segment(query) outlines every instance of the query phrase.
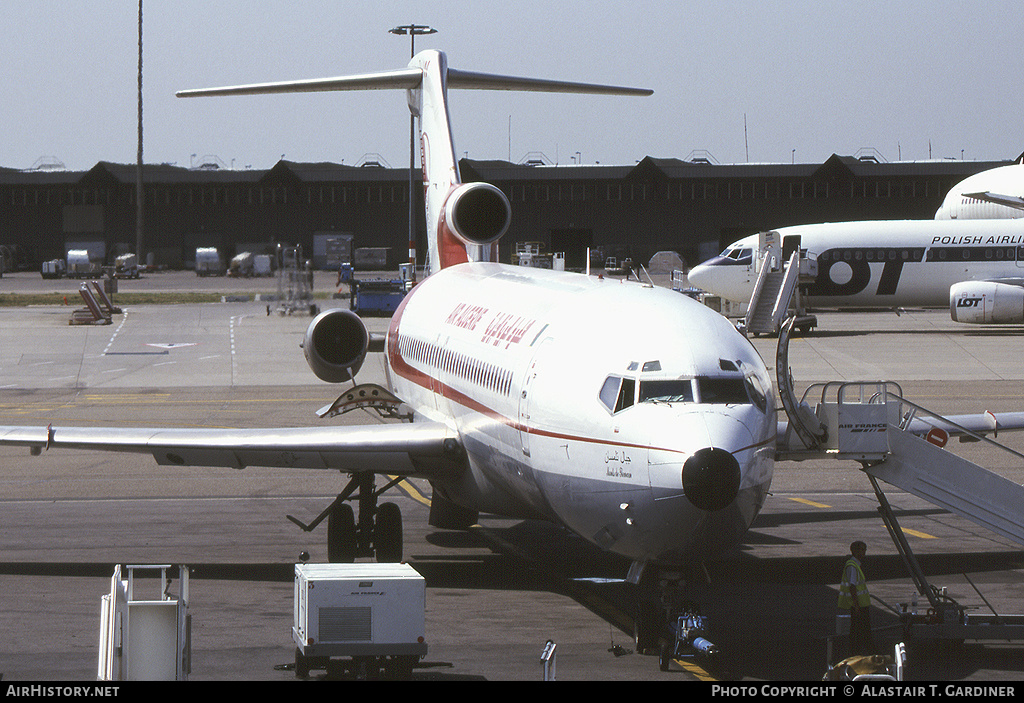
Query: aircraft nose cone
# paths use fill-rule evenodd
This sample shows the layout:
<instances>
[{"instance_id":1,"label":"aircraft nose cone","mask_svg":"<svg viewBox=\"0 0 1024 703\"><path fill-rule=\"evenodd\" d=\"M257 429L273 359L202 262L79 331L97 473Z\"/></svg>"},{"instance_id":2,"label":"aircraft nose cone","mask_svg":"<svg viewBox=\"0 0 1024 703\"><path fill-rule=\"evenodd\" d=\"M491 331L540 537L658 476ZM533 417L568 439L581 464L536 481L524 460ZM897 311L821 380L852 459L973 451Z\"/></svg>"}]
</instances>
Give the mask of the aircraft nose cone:
<instances>
[{"instance_id":1,"label":"aircraft nose cone","mask_svg":"<svg viewBox=\"0 0 1024 703\"><path fill-rule=\"evenodd\" d=\"M708 267L702 264L693 267L687 274L687 280L690 285L700 288L704 288L707 283L707 279Z\"/></svg>"},{"instance_id":2,"label":"aircraft nose cone","mask_svg":"<svg viewBox=\"0 0 1024 703\"><path fill-rule=\"evenodd\" d=\"M720 510L731 504L738 494L741 477L740 464L730 452L717 448L705 448L697 451L684 462L682 473L683 489L686 497L698 509L710 511Z\"/></svg>"}]
</instances>

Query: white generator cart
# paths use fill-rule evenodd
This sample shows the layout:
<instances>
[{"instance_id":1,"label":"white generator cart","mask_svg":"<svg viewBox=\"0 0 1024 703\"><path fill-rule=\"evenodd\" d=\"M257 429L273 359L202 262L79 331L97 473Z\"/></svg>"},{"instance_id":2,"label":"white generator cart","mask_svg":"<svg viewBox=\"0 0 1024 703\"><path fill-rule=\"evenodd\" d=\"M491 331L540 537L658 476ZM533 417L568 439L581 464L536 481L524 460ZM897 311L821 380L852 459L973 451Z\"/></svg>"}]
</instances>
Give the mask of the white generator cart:
<instances>
[{"instance_id":1,"label":"white generator cart","mask_svg":"<svg viewBox=\"0 0 1024 703\"><path fill-rule=\"evenodd\" d=\"M342 673L361 678L408 678L418 660L427 653L425 634L425 580L407 564L370 562L339 564L299 564L295 565L293 639L296 645L295 676L307 678L311 669L326 669L331 674Z\"/></svg>"}]
</instances>

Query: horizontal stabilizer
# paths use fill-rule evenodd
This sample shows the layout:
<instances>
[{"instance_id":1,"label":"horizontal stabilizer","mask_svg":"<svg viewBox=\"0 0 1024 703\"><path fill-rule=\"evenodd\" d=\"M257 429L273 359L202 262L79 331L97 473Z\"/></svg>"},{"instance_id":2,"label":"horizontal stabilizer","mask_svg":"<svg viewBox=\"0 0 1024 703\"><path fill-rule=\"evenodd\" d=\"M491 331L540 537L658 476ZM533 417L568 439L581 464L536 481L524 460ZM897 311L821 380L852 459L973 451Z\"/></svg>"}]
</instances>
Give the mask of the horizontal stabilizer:
<instances>
[{"instance_id":1,"label":"horizontal stabilizer","mask_svg":"<svg viewBox=\"0 0 1024 703\"><path fill-rule=\"evenodd\" d=\"M415 89L422 83L423 70L417 66L402 69L358 75L241 85L211 88L183 90L176 93L177 97L195 97L336 91L388 89ZM652 95L653 90L598 84L518 77L448 69L446 81L447 88L464 89L521 91L636 96Z\"/></svg>"},{"instance_id":2,"label":"horizontal stabilizer","mask_svg":"<svg viewBox=\"0 0 1024 703\"><path fill-rule=\"evenodd\" d=\"M447 84L449 88L488 90L530 91L541 92L637 96L647 96L653 94L653 90L617 86L508 76L448 69Z\"/></svg>"},{"instance_id":3,"label":"horizontal stabilizer","mask_svg":"<svg viewBox=\"0 0 1024 703\"><path fill-rule=\"evenodd\" d=\"M261 94L383 89L410 89L418 87L422 80L422 71L416 67L359 75L253 84L201 89L182 90L176 93L177 97L198 97L232 95L252 95Z\"/></svg>"},{"instance_id":4,"label":"horizontal stabilizer","mask_svg":"<svg viewBox=\"0 0 1024 703\"><path fill-rule=\"evenodd\" d=\"M1024 198L1019 196L1002 194L990 192L980 192L976 193L965 193L964 197L971 198L1024 211Z\"/></svg>"}]
</instances>

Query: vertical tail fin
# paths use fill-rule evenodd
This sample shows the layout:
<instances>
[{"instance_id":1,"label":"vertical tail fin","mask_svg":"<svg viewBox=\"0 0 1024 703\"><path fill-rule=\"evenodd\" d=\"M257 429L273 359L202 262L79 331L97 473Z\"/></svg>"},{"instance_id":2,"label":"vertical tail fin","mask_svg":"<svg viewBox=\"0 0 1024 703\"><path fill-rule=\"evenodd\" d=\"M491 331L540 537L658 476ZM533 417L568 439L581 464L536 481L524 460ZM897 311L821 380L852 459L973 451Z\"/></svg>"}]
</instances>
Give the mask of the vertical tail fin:
<instances>
[{"instance_id":1,"label":"vertical tail fin","mask_svg":"<svg viewBox=\"0 0 1024 703\"><path fill-rule=\"evenodd\" d=\"M421 163L424 185L429 267L431 272L465 261L497 260L497 241L508 227L511 217L509 202L498 188L482 183L461 184L446 98L448 88L488 90L512 90L638 96L651 95L651 90L582 83L524 78L460 71L448 68L445 53L429 50L418 53L405 69L360 75L180 91L177 97L382 89L405 89L410 111L418 118Z\"/></svg>"}]
</instances>

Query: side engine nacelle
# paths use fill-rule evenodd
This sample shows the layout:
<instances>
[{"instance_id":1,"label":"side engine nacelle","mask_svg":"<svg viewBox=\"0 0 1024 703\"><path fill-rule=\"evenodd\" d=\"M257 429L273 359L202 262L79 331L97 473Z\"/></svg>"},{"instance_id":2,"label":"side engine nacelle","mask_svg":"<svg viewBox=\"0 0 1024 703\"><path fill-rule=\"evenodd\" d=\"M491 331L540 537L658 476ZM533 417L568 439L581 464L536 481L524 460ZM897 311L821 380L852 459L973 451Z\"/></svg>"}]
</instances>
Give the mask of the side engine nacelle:
<instances>
[{"instance_id":1,"label":"side engine nacelle","mask_svg":"<svg viewBox=\"0 0 1024 703\"><path fill-rule=\"evenodd\" d=\"M330 383L338 383L351 380L360 368L370 345L370 336L363 322L354 312L344 309L331 309L321 313L312 320L306 331L302 346L307 363L318 378Z\"/></svg>"},{"instance_id":2,"label":"side engine nacelle","mask_svg":"<svg viewBox=\"0 0 1024 703\"><path fill-rule=\"evenodd\" d=\"M964 323L991 324L1024 323L1024 287L988 281L958 283L950 287L950 314L953 321Z\"/></svg>"},{"instance_id":3,"label":"side engine nacelle","mask_svg":"<svg viewBox=\"0 0 1024 703\"><path fill-rule=\"evenodd\" d=\"M486 245L497 241L507 230L511 221L511 207L503 192L494 186L487 183L477 182L464 184L454 189L445 201L443 215L445 226L463 243L473 245Z\"/></svg>"}]
</instances>

